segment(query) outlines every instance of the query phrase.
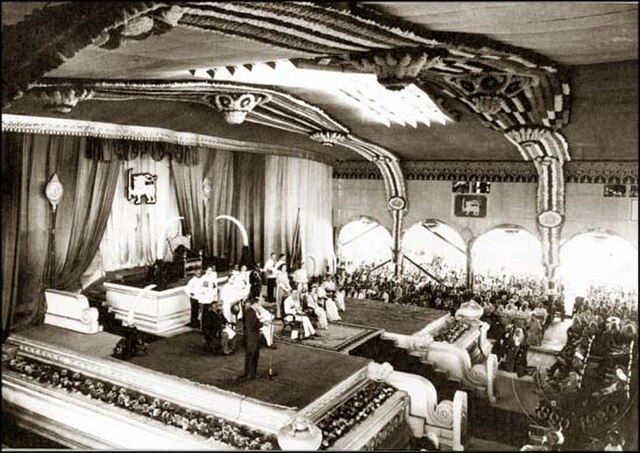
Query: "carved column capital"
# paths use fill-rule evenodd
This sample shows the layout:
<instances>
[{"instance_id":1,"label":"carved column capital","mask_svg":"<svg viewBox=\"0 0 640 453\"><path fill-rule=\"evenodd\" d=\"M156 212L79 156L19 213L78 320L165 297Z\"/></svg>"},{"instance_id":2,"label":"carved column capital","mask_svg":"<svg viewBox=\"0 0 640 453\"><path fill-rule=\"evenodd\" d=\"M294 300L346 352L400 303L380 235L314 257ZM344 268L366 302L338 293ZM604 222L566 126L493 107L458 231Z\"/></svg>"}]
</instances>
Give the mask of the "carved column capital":
<instances>
[{"instance_id":1,"label":"carved column capital","mask_svg":"<svg viewBox=\"0 0 640 453\"><path fill-rule=\"evenodd\" d=\"M357 69L364 72L372 72L376 74L379 83L389 90L396 91L400 90L413 83L419 75L420 71L437 65L442 63L442 56L435 54L433 50L427 50L420 48L405 49L379 50L360 54L352 54L347 57L349 62Z\"/></svg>"},{"instance_id":2,"label":"carved column capital","mask_svg":"<svg viewBox=\"0 0 640 453\"><path fill-rule=\"evenodd\" d=\"M325 146L331 147L345 140L346 136L344 133L337 131L324 130L311 133L309 137L312 141L318 142Z\"/></svg>"},{"instance_id":3,"label":"carved column capital","mask_svg":"<svg viewBox=\"0 0 640 453\"><path fill-rule=\"evenodd\" d=\"M208 97L207 101L215 107L217 111L223 114L225 121L229 124L242 124L245 120L247 115L258 105L269 101L270 97L264 94L250 93L223 93L213 95Z\"/></svg>"}]
</instances>

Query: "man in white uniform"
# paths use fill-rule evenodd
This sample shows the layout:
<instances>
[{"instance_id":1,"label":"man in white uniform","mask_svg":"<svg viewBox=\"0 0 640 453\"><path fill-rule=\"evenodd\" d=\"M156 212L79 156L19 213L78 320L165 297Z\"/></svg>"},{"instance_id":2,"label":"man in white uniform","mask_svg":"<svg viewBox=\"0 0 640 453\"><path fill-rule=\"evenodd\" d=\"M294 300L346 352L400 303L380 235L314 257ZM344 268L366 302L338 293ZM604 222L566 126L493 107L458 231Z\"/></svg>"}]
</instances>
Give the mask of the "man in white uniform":
<instances>
[{"instance_id":1,"label":"man in white uniform","mask_svg":"<svg viewBox=\"0 0 640 453\"><path fill-rule=\"evenodd\" d=\"M189 326L197 328L198 326L198 320L200 317L200 312L199 295L202 289L203 280L202 279L202 271L198 269L193 277L190 279L185 288L185 292L189 295L190 299L191 307L191 317Z\"/></svg>"},{"instance_id":2,"label":"man in white uniform","mask_svg":"<svg viewBox=\"0 0 640 453\"><path fill-rule=\"evenodd\" d=\"M296 321L301 322L303 327L303 339L316 334L312 324L307 315L303 312L297 290L293 290L289 296L284 301L284 315L293 315Z\"/></svg>"},{"instance_id":3,"label":"man in white uniform","mask_svg":"<svg viewBox=\"0 0 640 453\"><path fill-rule=\"evenodd\" d=\"M263 270L266 276L267 284L267 302L275 302L276 274L276 253L271 253L269 258L266 262Z\"/></svg>"}]
</instances>

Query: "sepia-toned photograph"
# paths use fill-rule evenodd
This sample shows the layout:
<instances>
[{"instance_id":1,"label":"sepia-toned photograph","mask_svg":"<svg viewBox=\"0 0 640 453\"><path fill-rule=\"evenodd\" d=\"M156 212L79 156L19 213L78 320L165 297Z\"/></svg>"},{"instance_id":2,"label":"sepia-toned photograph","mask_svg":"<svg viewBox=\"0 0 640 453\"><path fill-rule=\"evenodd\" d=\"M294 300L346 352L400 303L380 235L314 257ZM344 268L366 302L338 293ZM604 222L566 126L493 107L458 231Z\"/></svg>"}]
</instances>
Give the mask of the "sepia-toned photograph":
<instances>
[{"instance_id":1,"label":"sepia-toned photograph","mask_svg":"<svg viewBox=\"0 0 640 453\"><path fill-rule=\"evenodd\" d=\"M2 207L2 450L47 451L472 451L638 451L638 2L216 1L171 2L21 1L2 1Z\"/></svg>"}]
</instances>

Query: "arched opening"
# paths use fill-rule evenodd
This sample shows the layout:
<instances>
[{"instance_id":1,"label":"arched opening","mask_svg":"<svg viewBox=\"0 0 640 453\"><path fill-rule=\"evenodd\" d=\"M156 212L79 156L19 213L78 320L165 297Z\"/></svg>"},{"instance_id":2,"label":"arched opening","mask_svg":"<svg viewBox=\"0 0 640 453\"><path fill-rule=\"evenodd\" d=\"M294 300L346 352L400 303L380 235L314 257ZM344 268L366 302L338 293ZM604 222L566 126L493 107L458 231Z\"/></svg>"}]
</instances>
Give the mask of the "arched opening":
<instances>
[{"instance_id":1,"label":"arched opening","mask_svg":"<svg viewBox=\"0 0 640 453\"><path fill-rule=\"evenodd\" d=\"M542 260L542 247L538 238L520 226L514 225L505 225L494 228L483 234L474 241L472 248L472 261L475 285L484 284L489 282L506 283L510 278L525 279L533 278L540 279L544 277L544 270Z\"/></svg>"},{"instance_id":2,"label":"arched opening","mask_svg":"<svg viewBox=\"0 0 640 453\"><path fill-rule=\"evenodd\" d=\"M576 296L588 298L593 291L599 291L627 293L632 292L637 294L638 284L638 261L637 248L616 234L604 231L591 231L574 236L562 245L560 251L560 264L557 275L564 287L565 307L567 313L572 313Z\"/></svg>"},{"instance_id":3,"label":"arched opening","mask_svg":"<svg viewBox=\"0 0 640 453\"><path fill-rule=\"evenodd\" d=\"M427 219L415 224L405 231L402 241L402 255L410 262L403 265L403 272L425 271L447 284L454 285L464 282L466 271L466 246L465 242L455 229L436 219Z\"/></svg>"},{"instance_id":4,"label":"arched opening","mask_svg":"<svg viewBox=\"0 0 640 453\"><path fill-rule=\"evenodd\" d=\"M363 216L344 225L341 229L338 236L338 258L341 264L349 272L363 265L372 266L376 266L392 259L392 237L389 231L374 219Z\"/></svg>"}]
</instances>

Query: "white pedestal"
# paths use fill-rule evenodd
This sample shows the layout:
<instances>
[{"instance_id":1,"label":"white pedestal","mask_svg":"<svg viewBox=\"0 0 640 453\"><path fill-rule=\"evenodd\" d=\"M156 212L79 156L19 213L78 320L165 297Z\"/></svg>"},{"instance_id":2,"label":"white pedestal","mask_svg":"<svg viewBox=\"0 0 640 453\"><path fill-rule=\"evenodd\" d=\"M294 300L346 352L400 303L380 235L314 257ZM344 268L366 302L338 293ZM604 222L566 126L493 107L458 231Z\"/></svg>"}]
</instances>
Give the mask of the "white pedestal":
<instances>
[{"instance_id":1,"label":"white pedestal","mask_svg":"<svg viewBox=\"0 0 640 453\"><path fill-rule=\"evenodd\" d=\"M148 290L135 307L134 320L135 326L140 330L157 335L165 336L180 332L190 321L191 311L190 300L183 286L160 291ZM104 286L106 290L106 304L119 320L126 321L131 307L143 289L120 284L105 282Z\"/></svg>"},{"instance_id":2,"label":"white pedestal","mask_svg":"<svg viewBox=\"0 0 640 453\"><path fill-rule=\"evenodd\" d=\"M98 310L90 307L87 298L83 295L70 292L52 289L46 289L45 295L47 306L44 323L47 324L87 334L94 334L103 330L98 321Z\"/></svg>"}]
</instances>

